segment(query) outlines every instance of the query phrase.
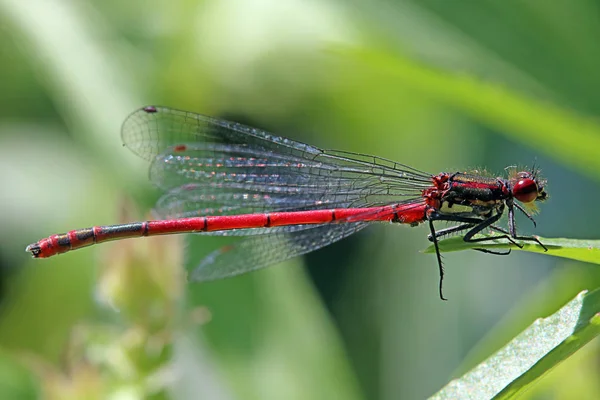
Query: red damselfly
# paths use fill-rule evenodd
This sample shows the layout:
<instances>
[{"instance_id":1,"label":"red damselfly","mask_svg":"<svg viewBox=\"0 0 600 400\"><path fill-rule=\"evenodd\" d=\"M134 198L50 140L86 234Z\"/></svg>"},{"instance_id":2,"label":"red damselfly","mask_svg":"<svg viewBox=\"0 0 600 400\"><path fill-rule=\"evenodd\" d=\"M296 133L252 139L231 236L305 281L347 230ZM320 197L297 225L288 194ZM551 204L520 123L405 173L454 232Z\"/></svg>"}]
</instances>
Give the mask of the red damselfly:
<instances>
[{"instance_id":1,"label":"red damselfly","mask_svg":"<svg viewBox=\"0 0 600 400\"><path fill-rule=\"evenodd\" d=\"M222 278L255 270L326 246L364 228L373 222L383 221L416 225L426 222L430 230L428 238L435 246L439 271L439 294L442 299L443 266L438 244L440 237L462 232L464 241L481 243L502 238L521 248L519 241L535 242L546 249L536 236L519 236L515 224L515 210L519 210L536 225L528 208L546 199L545 182L534 167L531 171L512 170L507 178L485 176L480 173L455 172L432 175L384 158L349 152L324 150L237 123L164 107L147 106L134 112L125 121L122 128L123 144L139 156L151 162L150 179L164 193L155 207L157 220L74 230L43 239L26 247L35 258L44 258L105 241L144 236L181 233L248 236L242 240L210 253L191 274L191 280L202 281ZM508 229L495 225L506 211L508 215ZM434 227L437 220L456 224L438 231ZM475 250L502 255L510 253L480 248ZM479 237L474 236L486 230L494 231L494 235Z\"/></svg>"}]
</instances>

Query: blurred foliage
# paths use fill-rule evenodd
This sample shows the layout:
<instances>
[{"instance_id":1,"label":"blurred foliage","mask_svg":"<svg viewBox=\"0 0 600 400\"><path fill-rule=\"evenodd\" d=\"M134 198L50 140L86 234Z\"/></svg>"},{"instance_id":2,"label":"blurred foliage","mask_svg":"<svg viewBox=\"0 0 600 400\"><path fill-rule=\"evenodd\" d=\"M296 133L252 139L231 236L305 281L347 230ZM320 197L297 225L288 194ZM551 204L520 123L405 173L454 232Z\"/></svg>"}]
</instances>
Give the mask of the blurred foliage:
<instances>
[{"instance_id":1,"label":"blurred foliage","mask_svg":"<svg viewBox=\"0 0 600 400\"><path fill-rule=\"evenodd\" d=\"M533 0L501 2L491 0L359 1L353 2L280 0L148 1L0 0L0 19L3 38L0 50L0 165L3 172L0 199L0 260L2 268L0 320L0 398L106 398L317 399L376 399L425 398L481 362L541 316L552 314L582 290L600 287L600 273L596 265L521 251L502 258L467 251L446 254L445 303L437 298L437 269L432 256L416 251L427 247L426 229L379 225L308 257L308 274L301 269L301 260L236 278L202 285L184 285L182 264L189 270L209 251L223 244L218 238L158 238L103 245L47 260L27 260L24 245L49 234L80 227L146 218L159 194L146 183L146 165L120 146L119 126L128 113L145 104L163 104L245 122L322 147L376 154L436 173L482 167L501 175L506 165L542 165L551 199L542 206L534 233L549 237L598 240L599 161L600 63L600 4L591 0L551 3ZM598 398L599 348L596 340L552 370L522 398ZM521 230L532 234L529 221L523 220Z\"/></svg>"}]
</instances>

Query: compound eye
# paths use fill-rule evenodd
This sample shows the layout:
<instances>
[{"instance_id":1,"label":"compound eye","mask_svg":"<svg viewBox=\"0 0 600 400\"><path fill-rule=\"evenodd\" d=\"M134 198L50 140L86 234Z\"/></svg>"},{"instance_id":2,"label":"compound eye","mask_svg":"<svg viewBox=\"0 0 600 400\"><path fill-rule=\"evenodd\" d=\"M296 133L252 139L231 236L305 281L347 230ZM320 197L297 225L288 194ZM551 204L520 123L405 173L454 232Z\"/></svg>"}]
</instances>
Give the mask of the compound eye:
<instances>
[{"instance_id":1,"label":"compound eye","mask_svg":"<svg viewBox=\"0 0 600 400\"><path fill-rule=\"evenodd\" d=\"M528 178L522 178L517 181L514 185L512 191L514 197L519 201L523 203L529 203L535 201L538 197L538 187L534 179Z\"/></svg>"}]
</instances>

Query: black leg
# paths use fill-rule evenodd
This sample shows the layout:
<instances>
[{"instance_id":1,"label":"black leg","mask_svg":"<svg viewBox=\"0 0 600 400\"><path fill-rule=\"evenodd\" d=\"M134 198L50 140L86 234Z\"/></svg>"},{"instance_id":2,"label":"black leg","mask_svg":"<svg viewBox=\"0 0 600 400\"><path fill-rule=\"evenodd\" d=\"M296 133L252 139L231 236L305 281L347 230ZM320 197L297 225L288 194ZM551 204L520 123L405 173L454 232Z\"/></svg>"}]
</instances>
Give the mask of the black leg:
<instances>
[{"instance_id":1,"label":"black leg","mask_svg":"<svg viewBox=\"0 0 600 400\"><path fill-rule=\"evenodd\" d=\"M508 206L508 223L509 231L511 236L516 236L516 227L514 213L513 202L511 201L507 202Z\"/></svg>"},{"instance_id":2,"label":"black leg","mask_svg":"<svg viewBox=\"0 0 600 400\"><path fill-rule=\"evenodd\" d=\"M522 248L523 246L515 241L509 234L504 234L495 236L480 238L473 238L473 236L479 233L483 230L491 226L500 219L502 215L501 213L497 213L497 214L490 217L480 223L467 232L463 238L465 242L473 243L477 243L496 240L499 239L505 239L516 246Z\"/></svg>"},{"instance_id":3,"label":"black leg","mask_svg":"<svg viewBox=\"0 0 600 400\"><path fill-rule=\"evenodd\" d=\"M509 231L503 228L499 227L495 225L490 226L490 228L494 230L505 234L509 234Z\"/></svg>"},{"instance_id":4,"label":"black leg","mask_svg":"<svg viewBox=\"0 0 600 400\"><path fill-rule=\"evenodd\" d=\"M503 208L498 210L496 214L484 219L480 219L468 217L463 217L451 215L445 215L437 213L432 213L431 220L439 220L455 222L461 222L473 225L463 238L465 242L473 243L491 241L499 239L505 239L521 249L523 246L515 241L507 231L493 225L496 222L502 217ZM505 233L501 235L474 239L473 236L487 228L490 228ZM447 233L452 232L451 227ZM509 221L509 227L510 225L510 219Z\"/></svg>"},{"instance_id":5,"label":"black leg","mask_svg":"<svg viewBox=\"0 0 600 400\"><path fill-rule=\"evenodd\" d=\"M532 236L522 236L518 235L516 231L516 227L514 219L514 207L513 209L514 204L512 201L508 202L507 200L508 212L508 220L510 236L517 240L534 242L541 246L545 251L548 251L547 247L539 241L538 237ZM517 205L518 208L521 209L520 206ZM529 218L530 216L524 212Z\"/></svg>"},{"instance_id":6,"label":"black leg","mask_svg":"<svg viewBox=\"0 0 600 400\"><path fill-rule=\"evenodd\" d=\"M476 225L483 221L482 220L473 218L471 222L460 225L450 227L439 230L437 230L435 234L438 239L444 236L472 228ZM495 225L490 225L489 228L498 232L509 235L509 231L503 228L499 227ZM428 240L432 242L432 235L428 233ZM445 220L441 219L433 218L435 220Z\"/></svg>"},{"instance_id":7,"label":"black leg","mask_svg":"<svg viewBox=\"0 0 600 400\"><path fill-rule=\"evenodd\" d=\"M549 250L534 236L519 236L516 232L516 227L514 219L514 208L515 204L511 201L507 201L508 211L508 223L509 229L507 230L494 225L502 217L504 209L504 205L499 207L494 215L479 218L473 217L467 217L452 215L445 215L433 210L428 213L427 217L430 229L428 240L433 242L439 269L439 295L442 300L447 300L443 295L443 282L444 272L441 254L439 249L438 238L453 233L468 230L463 237L464 241L470 243L479 243L501 239L505 239L512 244L520 248L524 248L522 244L516 242L515 240L530 241L537 242L545 251ZM462 224L455 226L436 231L433 222L436 221L460 222ZM487 228L501 233L501 235L479 238L472 238L477 234ZM480 248L473 248L475 250L490 254L499 255L507 255L511 252L510 248L507 252L501 252ZM518 205L515 206L521 211L535 224L533 218Z\"/></svg>"},{"instance_id":8,"label":"black leg","mask_svg":"<svg viewBox=\"0 0 600 400\"><path fill-rule=\"evenodd\" d=\"M441 299L445 301L447 300L443 295L443 282L444 272L441 254L439 250L438 242L435 229L433 223L433 219L428 219L431 233L431 241L433 242L437 258L439 270L439 294Z\"/></svg>"},{"instance_id":9,"label":"black leg","mask_svg":"<svg viewBox=\"0 0 600 400\"><path fill-rule=\"evenodd\" d=\"M471 250L474 250L482 252L488 254L496 255L500 255L505 256L503 255L508 255L511 253L511 249L509 249L505 252L496 251L482 248L474 248Z\"/></svg>"},{"instance_id":10,"label":"black leg","mask_svg":"<svg viewBox=\"0 0 600 400\"><path fill-rule=\"evenodd\" d=\"M517 203L513 203L514 207L515 207L521 211L533 224L535 229L536 226L536 222L532 216L519 204Z\"/></svg>"},{"instance_id":11,"label":"black leg","mask_svg":"<svg viewBox=\"0 0 600 400\"><path fill-rule=\"evenodd\" d=\"M440 238L447 235L457 232L472 228L475 225L472 223L466 223L464 224L450 227L435 231L435 237L439 239ZM428 240L432 242L433 241L433 237L431 233L428 236Z\"/></svg>"},{"instance_id":12,"label":"black leg","mask_svg":"<svg viewBox=\"0 0 600 400\"><path fill-rule=\"evenodd\" d=\"M509 249L505 252L496 251L487 249L479 248L473 248L473 250L479 251L484 253L496 255L508 255L511 253L511 249ZM502 228L498 227L492 224L489 228L496 231L506 234L508 234L508 231Z\"/></svg>"},{"instance_id":13,"label":"black leg","mask_svg":"<svg viewBox=\"0 0 600 400\"><path fill-rule=\"evenodd\" d=\"M467 223L461 225L445 228L441 230L437 230L435 233L436 238L440 239L439 238L449 234L462 231L468 229L472 228L474 225L471 223ZM498 255L508 255L512 252L510 249L505 252L496 251L487 249L479 248L474 248L471 250L474 250L489 254ZM508 235L508 231L502 228L492 225L489 228ZM428 235L428 240L433 241L432 233ZM481 222L480 219L476 221Z\"/></svg>"}]
</instances>

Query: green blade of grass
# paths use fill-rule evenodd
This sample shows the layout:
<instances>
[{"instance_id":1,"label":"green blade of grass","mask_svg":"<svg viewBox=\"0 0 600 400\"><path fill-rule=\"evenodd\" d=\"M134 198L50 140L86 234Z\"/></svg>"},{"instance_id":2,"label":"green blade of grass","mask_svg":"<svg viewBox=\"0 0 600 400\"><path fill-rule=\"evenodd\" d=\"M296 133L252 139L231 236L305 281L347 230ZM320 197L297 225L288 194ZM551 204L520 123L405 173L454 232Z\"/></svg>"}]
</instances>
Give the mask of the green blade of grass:
<instances>
[{"instance_id":1,"label":"green blade of grass","mask_svg":"<svg viewBox=\"0 0 600 400\"><path fill-rule=\"evenodd\" d=\"M505 249L518 250L539 253L581 261L600 264L600 240L566 239L568 238L548 238L538 237L541 242L548 248L547 252L540 246L536 244L521 242L524 248L519 248L503 240L497 240L486 243L469 243L464 241L462 237L457 236L439 242L439 247L441 252L450 252L476 248L480 248L492 250L507 250ZM423 251L426 253L435 253L434 245L431 245ZM482 234L475 237L484 237Z\"/></svg>"},{"instance_id":2,"label":"green blade of grass","mask_svg":"<svg viewBox=\"0 0 600 400\"><path fill-rule=\"evenodd\" d=\"M504 85L485 81L466 74L452 73L426 66L395 53L354 47L332 46L330 51L380 73L388 77L388 84L412 88L438 101L461 111L475 119L495 128L501 133L554 157L569 165L577 166L580 170L597 179L596 171L600 168L600 161L597 150L600 146L600 126L596 119L559 106L546 100L540 100L519 92Z\"/></svg>"},{"instance_id":3,"label":"green blade of grass","mask_svg":"<svg viewBox=\"0 0 600 400\"><path fill-rule=\"evenodd\" d=\"M520 394L551 369L567 358L591 340L600 334L600 290L596 290L588 294L585 290L565 306L549 317L537 320L529 327L489 358L461 377L451 381L431 398L436 399L490 399L508 399Z\"/></svg>"}]
</instances>

